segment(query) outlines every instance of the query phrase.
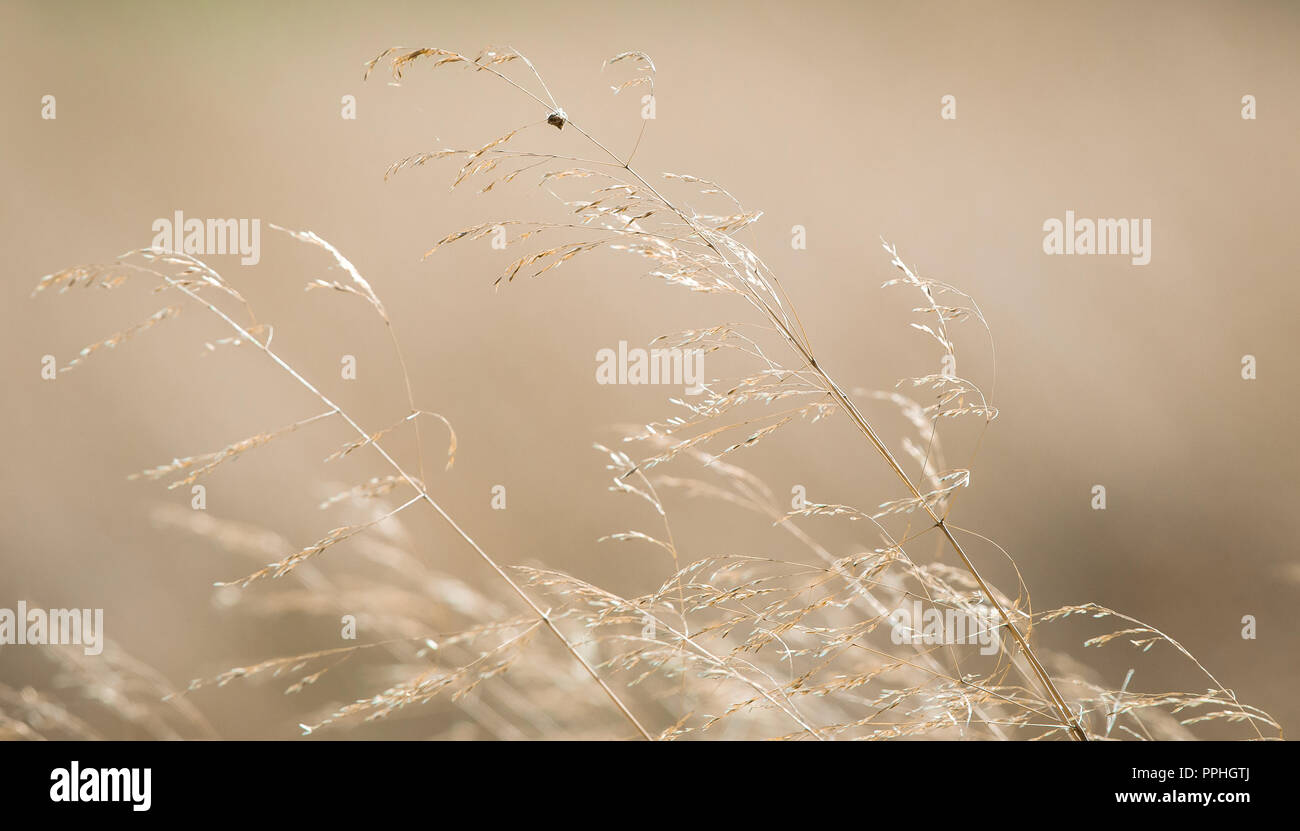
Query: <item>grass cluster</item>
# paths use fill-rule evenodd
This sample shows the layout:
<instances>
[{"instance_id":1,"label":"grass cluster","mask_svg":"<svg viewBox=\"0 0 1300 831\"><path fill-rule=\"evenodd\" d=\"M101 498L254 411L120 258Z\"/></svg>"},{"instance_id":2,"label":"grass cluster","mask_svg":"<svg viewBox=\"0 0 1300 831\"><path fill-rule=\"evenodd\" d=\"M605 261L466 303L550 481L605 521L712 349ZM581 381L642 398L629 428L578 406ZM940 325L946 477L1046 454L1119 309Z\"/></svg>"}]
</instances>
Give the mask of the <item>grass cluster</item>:
<instances>
[{"instance_id":1,"label":"grass cluster","mask_svg":"<svg viewBox=\"0 0 1300 831\"><path fill-rule=\"evenodd\" d=\"M516 565L486 549L442 506L431 478L456 459L453 425L418 400L391 316L372 285L340 251L312 232L283 229L288 239L318 248L339 276L306 286L346 294L388 331L402 371L407 408L385 426L363 425L272 348L271 327L258 319L237 288L196 255L134 249L110 264L67 269L41 279L37 292L96 286L109 289L144 281L171 300L154 315L82 350L62 372L187 310L216 317L229 335L211 346L256 352L317 403L303 418L207 453L175 459L135 475L187 487L220 465L306 429L335 429L344 443L330 458L369 453L376 475L322 501L321 509L342 513L341 523L307 545L289 543L276 533L182 508L161 508L153 519L250 558L249 570L222 585L258 614L350 614L367 621L367 641L245 666L190 683L191 689L262 676L282 676L293 693L364 652L384 669L371 693L304 717L302 732L337 731L448 696L458 709L449 735L507 738L562 737L872 739L911 737L995 739L1167 739L1195 737L1200 724L1217 723L1245 738L1278 738L1282 729L1267 714L1240 702L1174 639L1153 627L1091 603L1036 610L1022 581L1007 590L990 584L975 549L1010 558L993 541L948 519L971 471L946 463L941 428L962 419L987 427L998 413L975 381L956 373L963 329L991 344L987 323L976 302L954 286L923 276L888 244L881 246L894 274L884 286L916 298L914 328L934 346L935 370L885 391L858 391L830 371L776 274L742 238L759 214L714 182L690 174L647 174L635 162L648 121L629 150L619 154L585 129L580 115L566 111L528 59L512 49L488 49L474 56L427 48L386 50L366 65L399 81L412 70L466 71L472 82L504 84L535 106L535 117L473 147L429 149L393 163L390 177L438 162L451 165L452 186L487 192L516 183L535 185L556 199L553 218L487 220L447 234L428 251L500 234L519 255L494 278L502 288L517 279L544 277L566 262L600 249L634 257L647 274L675 289L732 297L737 320L661 337L660 345L731 355L748 369L735 377L709 379L703 395L671 402L675 412L627 436L623 447L602 447L613 491L645 505L646 527L612 533L608 539L642 547L664 564L661 584L638 596L622 596L568 573ZM791 506L743 465L746 450L761 442L783 441L787 424L842 418L895 481L897 490L855 505L806 503ZM1108 686L1076 658L1037 646L1041 627L1088 621L1087 647L1171 650L1205 675L1204 688L1182 692ZM664 494L671 491L700 511L740 508L776 536L780 556L700 551L677 540ZM430 566L401 528L405 512L431 511L495 577L494 585L473 585ZM41 721L34 713L61 705L39 692L0 690L1 728L17 734L78 734L74 720ZM648 55L627 51L606 62L622 79L613 92L654 95L655 67ZM924 619L976 621L983 629L967 642L915 637L923 623L898 615L901 609L921 609ZM845 551L818 539L824 523L859 523L874 543ZM896 407L913 429L907 435L887 436L866 415L867 405ZM570 147L562 154L528 149L530 136L557 129ZM398 430L414 431L418 449L411 460L389 451L386 439ZM175 709L186 696L166 694L154 707ZM201 732L200 717L186 709L193 732Z\"/></svg>"}]
</instances>

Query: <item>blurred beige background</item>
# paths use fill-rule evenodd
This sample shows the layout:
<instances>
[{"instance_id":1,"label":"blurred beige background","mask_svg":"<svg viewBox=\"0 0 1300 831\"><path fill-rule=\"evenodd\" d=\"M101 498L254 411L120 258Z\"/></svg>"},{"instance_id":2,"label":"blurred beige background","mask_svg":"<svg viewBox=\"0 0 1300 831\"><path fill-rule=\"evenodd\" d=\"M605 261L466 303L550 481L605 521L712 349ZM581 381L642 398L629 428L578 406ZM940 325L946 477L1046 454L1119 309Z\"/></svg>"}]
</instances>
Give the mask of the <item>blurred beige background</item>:
<instances>
[{"instance_id":1,"label":"blurred beige background","mask_svg":"<svg viewBox=\"0 0 1300 831\"><path fill-rule=\"evenodd\" d=\"M878 288L891 274L882 236L925 275L953 283L978 299L997 339L996 420L987 434L953 520L994 538L1015 556L1039 608L1090 600L1128 612L1177 637L1226 684L1294 729L1300 717L1297 606L1296 292L1300 9L1291 3L583 3L6 3L0 9L0 222L6 242L2 309L5 461L0 468L0 606L31 597L48 606L103 606L110 636L175 682L331 640L335 624L298 620L272 630L214 607L210 583L245 574L245 563L147 522L152 506L189 497L124 475L312 415L320 409L252 352L201 353L220 328L194 310L50 383L39 379L40 356L68 357L164 305L140 288L27 298L41 274L150 244L156 217L261 217L263 261L254 269L217 259L276 330L276 346L370 426L390 423L406 409L383 332L354 298L301 291L329 265L324 255L266 229L268 222L317 231L355 262L387 303L413 364L418 403L453 420L462 446L454 471L431 478L434 492L484 545L509 563L539 561L629 591L662 581L664 564L594 540L646 518L606 492L603 462L590 445L669 412L662 388L597 386L591 378L597 349L746 316L736 305L692 296L642 277L640 264L600 254L493 294L490 284L513 257L476 242L419 259L445 233L476 222L537 211L531 185L482 196L447 188L456 166L436 164L383 181L388 163L418 151L482 144L536 113L486 79L416 66L401 88L362 78L362 63L387 46L515 47L532 58L567 111L618 149L629 147L638 125L635 98L612 95L600 62L621 50L645 50L659 65L657 113L637 156L641 169L704 175L765 213L752 238L792 295L826 365L848 386L884 387L929 365L933 350L907 326L912 299ZM335 524L315 510L319 458L347 437L328 429L291 438L216 471L206 484L212 513L265 524L305 544ZM801 482L815 501L874 503L897 495L869 451L837 423L797 427L744 459L781 493ZM1070 208L1082 216L1151 217L1154 257L1138 269L1122 257L1045 257L1040 225ZM225 736L292 736L295 710L275 689L231 687L195 698ZM486 584L486 575L444 530L424 520L413 529L430 561ZM1131 658L1062 643L1118 687ZM706 512L684 511L678 534L707 549L719 528ZM987 381L991 368L968 331L969 373ZM326 473L343 483L381 472L369 461ZM0 659L0 681L23 685L26 664ZM359 380L337 381L340 354L359 356ZM1134 683L1151 691L1188 681L1139 674ZM507 485L509 510L489 510L489 488ZM972 437L957 430L949 461L963 461ZM1108 510L1090 510L1092 485L1108 487ZM1240 379L1240 359L1257 355L1259 380ZM358 119L340 119L340 96L357 96ZM791 250L790 226L807 227L807 251ZM57 96L57 120L39 118L43 94ZM940 98L955 95L959 118L940 120ZM1242 95L1257 97L1258 120L1240 118ZM1257 616L1258 639L1240 637L1242 615ZM978 553L1005 582L993 550Z\"/></svg>"}]
</instances>

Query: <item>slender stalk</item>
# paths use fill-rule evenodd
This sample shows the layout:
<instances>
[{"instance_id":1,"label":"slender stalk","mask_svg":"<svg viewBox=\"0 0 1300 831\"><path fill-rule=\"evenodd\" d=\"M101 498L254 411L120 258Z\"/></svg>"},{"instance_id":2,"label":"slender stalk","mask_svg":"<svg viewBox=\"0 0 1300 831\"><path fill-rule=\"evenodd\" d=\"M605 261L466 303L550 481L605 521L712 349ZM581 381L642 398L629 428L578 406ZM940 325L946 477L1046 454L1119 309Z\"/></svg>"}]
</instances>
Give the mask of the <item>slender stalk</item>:
<instances>
[{"instance_id":1,"label":"slender stalk","mask_svg":"<svg viewBox=\"0 0 1300 831\"><path fill-rule=\"evenodd\" d=\"M877 435L852 402L826 373L810 358L811 367L824 379L831 390L832 396L888 463L916 499L920 500L927 513L940 530L980 589L983 595L996 610L1014 639L1063 720L1076 740L1087 741L1087 735L1030 646L1011 618L1006 608L997 598L949 528L945 518L938 515Z\"/></svg>"}]
</instances>

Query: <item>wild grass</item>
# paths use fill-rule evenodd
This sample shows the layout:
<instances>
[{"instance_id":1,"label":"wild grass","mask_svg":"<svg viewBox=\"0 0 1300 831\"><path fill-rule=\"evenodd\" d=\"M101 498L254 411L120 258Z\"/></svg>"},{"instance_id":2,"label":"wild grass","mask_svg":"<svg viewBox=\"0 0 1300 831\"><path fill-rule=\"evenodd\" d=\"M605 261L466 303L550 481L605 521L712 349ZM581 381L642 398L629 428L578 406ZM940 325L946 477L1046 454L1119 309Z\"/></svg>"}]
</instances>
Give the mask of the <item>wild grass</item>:
<instances>
[{"instance_id":1,"label":"wild grass","mask_svg":"<svg viewBox=\"0 0 1300 831\"><path fill-rule=\"evenodd\" d=\"M601 447L613 491L646 507L647 529L613 531L605 541L640 546L664 564L662 583L637 596L622 596L573 575L538 567L516 567L486 549L444 509L430 478L429 428L448 433L445 469L452 469L458 442L448 419L420 405L392 318L372 285L340 251L312 232L282 229L289 239L320 248L342 277L307 284L356 297L387 331L401 370L407 409L381 430L361 423L271 347L273 330L221 274L195 255L138 248L103 266L82 266L45 276L36 292L94 286L113 289L143 280L176 301L140 323L88 347L61 368L64 372L188 308L214 316L230 333L209 347L254 351L315 400L316 408L290 424L144 470L133 477L188 487L222 464L306 429L338 429L345 443L329 459L366 452L378 466L374 477L321 497L321 507L347 519L309 544L291 543L273 531L177 507L159 508L154 523L180 529L249 559L248 573L217 585L223 596L268 619L294 611L365 619L366 641L252 664L191 682L189 690L262 677L284 678L293 693L362 658L383 683L370 693L304 718L302 732L334 731L448 698L457 707L451 736L518 738L562 737L872 739L915 737L978 739L1182 739L1212 722L1251 739L1280 737L1282 728L1266 713L1242 703L1170 635L1090 602L1037 611L1009 553L949 518L971 477L970 465L948 468L940 429L960 419L988 428L998 413L974 380L956 374L963 328L991 344L990 328L976 301L952 285L925 276L882 242L893 276L885 285L916 297L914 328L934 346L935 370L884 391L856 391L817 349L775 271L741 238L760 215L721 186L692 174L643 172L635 161L649 122L626 151L616 152L585 129L582 117L563 108L530 61L513 49L487 49L473 57L444 49L388 49L366 64L366 73L467 70L470 82L503 84L535 106L536 117L467 148L424 149L392 164L386 176L409 175L434 162L450 162L451 187L487 191L531 183L556 200L556 217L478 222L443 236L427 253L501 232L519 255L495 276L496 286L547 276L568 261L601 250L635 257L650 276L671 287L732 298L739 319L664 336L660 344L730 355L749 368L736 377L709 380L701 397L671 401L676 412L627 435L624 449ZM785 504L761 478L740 465L753 445L782 440L790 423L842 419L896 482L896 490L855 504ZM1204 675L1203 689L1143 692L1141 671L1115 689L1073 656L1041 646L1041 629L1076 621L1092 623L1083 648L1167 649ZM770 531L781 554L703 551L676 538L665 492L699 511L739 511ZM412 510L431 511L494 576L495 585L473 585L429 565L400 522ZM905 607L977 622L993 650L971 643L910 641ZM655 65L644 53L624 52L606 62L621 77L612 90L654 94ZM827 523L867 528L872 544L845 547L819 539ZM913 432L887 437L865 413L895 407ZM557 129L571 147L562 154L527 148L530 136ZM1009 593L990 583L976 550L1017 576ZM384 443L395 430L415 432L416 458L401 459ZM33 724L11 693L0 701L10 723Z\"/></svg>"}]
</instances>

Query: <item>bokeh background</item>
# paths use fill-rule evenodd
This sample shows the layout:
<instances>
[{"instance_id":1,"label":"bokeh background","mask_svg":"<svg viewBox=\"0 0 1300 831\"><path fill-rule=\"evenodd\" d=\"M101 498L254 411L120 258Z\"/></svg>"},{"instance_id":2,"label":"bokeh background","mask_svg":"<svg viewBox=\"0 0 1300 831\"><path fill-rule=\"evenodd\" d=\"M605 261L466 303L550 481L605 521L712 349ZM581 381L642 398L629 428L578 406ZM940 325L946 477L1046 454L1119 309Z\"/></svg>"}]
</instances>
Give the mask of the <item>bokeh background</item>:
<instances>
[{"instance_id":1,"label":"bokeh background","mask_svg":"<svg viewBox=\"0 0 1300 831\"><path fill-rule=\"evenodd\" d=\"M664 388L595 385L593 356L600 348L747 316L739 306L660 285L633 262L602 253L494 294L491 283L516 253L493 252L485 240L420 258L445 233L482 220L534 215L547 205L529 183L482 196L448 188L455 164L433 165L383 180L392 160L445 146L478 146L538 114L500 85L455 69L413 68L400 88L362 74L362 63L388 46L513 47L530 56L567 112L622 153L639 129L637 93L609 93L627 74L600 70L605 57L635 48L658 63L657 113L636 156L642 170L692 173L718 181L764 216L749 239L785 282L826 366L847 386L882 389L933 364L932 346L907 326L913 299L879 288L891 276L882 236L923 274L958 285L980 301L996 340L995 420L952 518L1000 542L1015 558L1039 608L1090 600L1128 612L1175 636L1228 686L1293 729L1300 717L1297 535L1296 312L1300 11L1294 3L601 3L6 3L0 6L0 224L5 238L1 434L0 603L104 608L110 637L175 683L275 655L337 644L337 622L293 615L273 627L215 603L211 582L244 575L247 562L148 522L158 503L188 504L189 494L124 476L316 413L319 407L249 350L204 354L203 341L225 333L194 310L50 383L39 378L41 355L61 360L164 305L140 287L28 299L40 275L150 244L152 221L169 216L262 218L262 261L255 268L213 258L276 329L276 347L367 425L390 424L406 407L383 329L355 298L301 290L307 279L329 276L325 254L273 233L265 223L312 229L344 251L387 302L411 360L418 404L452 419L461 440L456 467L431 479L432 491L484 546L508 563L541 562L629 592L659 584L667 565L638 549L596 544L597 538L650 520L636 507L607 493L603 460L590 445L670 412ZM210 513L265 525L304 545L338 524L315 509L322 475L344 484L383 472L367 459L325 471L318 460L349 437L336 428L310 429L218 469L207 481ZM868 448L838 421L794 427L741 460L783 493L802 483L813 500L871 505L899 495ZM1121 257L1045 257L1041 224L1070 208L1080 216L1151 217L1154 257L1142 268ZM223 736L291 737L300 712L271 685L203 691L194 698ZM691 552L775 545L769 528L682 502L676 530ZM1114 686L1136 665L1135 687L1150 691L1202 684L1121 650L1084 650L1077 641L1052 644L1090 662ZM445 529L422 517L409 528L422 558L487 587L491 578ZM963 373L993 382L983 340L967 331ZM32 663L6 649L0 682L33 683ZM967 460L977 435L955 430L949 463ZM999 581L1010 576L992 547L974 552ZM338 380L341 354L359 357L358 381ZM492 485L507 485L508 510L489 509ZM840 549L873 541L856 527L836 542ZM1258 380L1240 378L1242 355L1258 357ZM940 97L956 96L958 119L940 119ZM1090 508L1092 485L1108 488L1107 510ZM57 120L40 119L44 94L57 96ZM807 250L791 249L791 226L807 228ZM342 95L358 99L357 119L340 118ZM1257 97L1258 119L1240 118L1245 94ZM1243 615L1258 619L1258 638L1241 638ZM561 153L572 131L540 137ZM880 418L896 440L904 425Z\"/></svg>"}]
</instances>

